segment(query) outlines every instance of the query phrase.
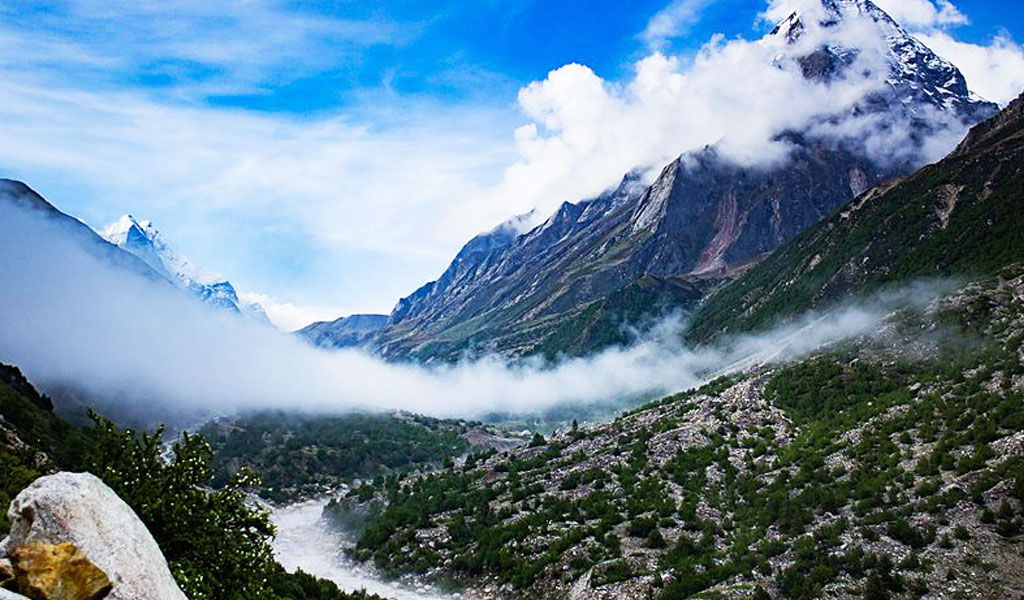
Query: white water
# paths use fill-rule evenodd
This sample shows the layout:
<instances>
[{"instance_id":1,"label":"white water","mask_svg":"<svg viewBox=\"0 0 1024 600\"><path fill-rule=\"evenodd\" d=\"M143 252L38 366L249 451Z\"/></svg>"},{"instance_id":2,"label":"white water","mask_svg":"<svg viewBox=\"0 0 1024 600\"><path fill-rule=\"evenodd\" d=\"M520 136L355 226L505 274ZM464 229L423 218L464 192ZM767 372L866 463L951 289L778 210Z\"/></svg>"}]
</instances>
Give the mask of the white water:
<instances>
[{"instance_id":1,"label":"white water","mask_svg":"<svg viewBox=\"0 0 1024 600\"><path fill-rule=\"evenodd\" d=\"M425 586L413 588L381 580L346 557L342 551L349 543L341 533L333 529L322 517L326 501L320 500L298 503L272 512L272 520L277 528L277 536L273 544L277 560L290 572L300 568L307 573L333 581L345 591L363 590L394 600L450 600L457 599L472 600L461 594L443 595Z\"/></svg>"}]
</instances>

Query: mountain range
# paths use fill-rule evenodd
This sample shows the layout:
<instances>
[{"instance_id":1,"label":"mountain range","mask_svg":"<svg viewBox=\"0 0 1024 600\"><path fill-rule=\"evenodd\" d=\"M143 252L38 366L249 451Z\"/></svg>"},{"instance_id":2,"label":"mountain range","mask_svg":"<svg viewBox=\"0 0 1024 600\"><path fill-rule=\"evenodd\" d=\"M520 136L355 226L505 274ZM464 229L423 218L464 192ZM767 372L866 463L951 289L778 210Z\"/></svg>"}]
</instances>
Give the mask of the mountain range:
<instances>
[{"instance_id":1,"label":"mountain range","mask_svg":"<svg viewBox=\"0 0 1024 600\"><path fill-rule=\"evenodd\" d=\"M115 267L118 271L141 277L150 281L178 288L213 308L244 316L262 324L271 324L259 304L241 302L230 282L221 277L199 271L167 244L149 221L140 222L127 215L98 233L82 221L60 211L23 182L0 178L0 208L25 211L43 217L52 225L58 228L67 240L72 241L77 249Z\"/></svg>"},{"instance_id":2,"label":"mountain range","mask_svg":"<svg viewBox=\"0 0 1024 600\"><path fill-rule=\"evenodd\" d=\"M469 241L439 278L400 300L372 339L359 336L357 343L389 359L454 360L469 355L496 351L507 356L585 354L609 345L628 343L633 332L673 311L692 311L710 291L740 274L854 198L894 178L907 175L921 165L934 141L962 135L968 126L995 114L998 107L973 96L959 70L924 46L869 0L823 0L820 11L792 15L759 42L776 53L765 69L793 69L810 84L821 86L864 84L866 91L839 110L814 116L800 127L780 131L770 142L786 148L784 160L745 164L714 144L674 159L649 183L641 173L628 174L617 188L582 203L565 203L541 225L524 230L525 219L515 219ZM313 343L329 347L347 346L350 335L342 325L336 338L321 324ZM850 31L868 32L851 45Z\"/></svg>"}]
</instances>

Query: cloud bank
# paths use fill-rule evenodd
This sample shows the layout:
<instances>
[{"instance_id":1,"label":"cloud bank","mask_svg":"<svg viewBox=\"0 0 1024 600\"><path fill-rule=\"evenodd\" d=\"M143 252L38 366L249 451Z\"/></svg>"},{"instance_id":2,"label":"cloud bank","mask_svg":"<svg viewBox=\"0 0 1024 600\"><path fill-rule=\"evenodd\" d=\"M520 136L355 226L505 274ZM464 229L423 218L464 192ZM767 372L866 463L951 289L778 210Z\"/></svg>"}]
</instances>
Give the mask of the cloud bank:
<instances>
[{"instance_id":1,"label":"cloud bank","mask_svg":"<svg viewBox=\"0 0 1024 600\"><path fill-rule=\"evenodd\" d=\"M475 417L491 413L535 413L566 403L584 404L617 401L683 389L702 381L708 374L756 357L763 361L798 355L828 342L873 331L892 305L892 300L868 307L853 307L825 315L815 315L764 335L733 340L728 346L695 350L680 346L677 324L667 322L631 347L611 349L588 358L565 360L554 366L532 363L510 365L494 357L437 368L387 363L356 351L328 352L315 349L290 336L210 308L170 285L158 284L105 263L68 238L54 221L0 199L0 361L20 366L34 382L52 388L66 385L130 414L178 414L182 418L264 408L333 412L403 409L429 415Z\"/></svg>"}]
</instances>

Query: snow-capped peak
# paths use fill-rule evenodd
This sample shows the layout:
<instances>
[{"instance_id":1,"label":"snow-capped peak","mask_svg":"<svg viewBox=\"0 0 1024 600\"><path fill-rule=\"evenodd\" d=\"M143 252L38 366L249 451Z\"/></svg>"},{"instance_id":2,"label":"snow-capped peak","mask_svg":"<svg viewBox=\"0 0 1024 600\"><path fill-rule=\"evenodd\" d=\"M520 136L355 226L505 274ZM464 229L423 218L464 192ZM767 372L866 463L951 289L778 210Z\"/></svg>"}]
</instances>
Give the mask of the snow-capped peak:
<instances>
[{"instance_id":1,"label":"snow-capped peak","mask_svg":"<svg viewBox=\"0 0 1024 600\"><path fill-rule=\"evenodd\" d=\"M240 303L235 287L221 275L200 270L187 258L175 250L165 241L150 220L138 220L126 214L98 232L103 238L140 258L156 271L210 305L237 313L245 314L261 322L267 322L267 317L259 307Z\"/></svg>"},{"instance_id":2,"label":"snow-capped peak","mask_svg":"<svg viewBox=\"0 0 1024 600\"><path fill-rule=\"evenodd\" d=\"M99 232L104 239L137 255L150 253L156 256L159 262L154 268L186 283L197 283L203 285L214 285L226 282L226 277L217 273L200 270L185 256L178 252L167 243L150 220L137 220L133 216L126 214ZM146 256L139 256L150 263Z\"/></svg>"},{"instance_id":3,"label":"snow-capped peak","mask_svg":"<svg viewBox=\"0 0 1024 600\"><path fill-rule=\"evenodd\" d=\"M957 129L962 125L976 122L993 114L998 108L971 93L961 72L952 64L940 57L912 35L871 0L778 0L765 16L778 19L778 25L761 41L777 55L773 63L779 68L791 68L808 79L826 84L841 82L854 97L860 97L850 112L858 114L900 113L905 118L919 118L938 123L937 127Z\"/></svg>"},{"instance_id":4,"label":"snow-capped peak","mask_svg":"<svg viewBox=\"0 0 1024 600\"><path fill-rule=\"evenodd\" d=\"M131 215L125 214L115 221L99 232L102 237L108 241L116 245L121 246L127 243L129 236L134 232L146 238L141 226Z\"/></svg>"}]
</instances>

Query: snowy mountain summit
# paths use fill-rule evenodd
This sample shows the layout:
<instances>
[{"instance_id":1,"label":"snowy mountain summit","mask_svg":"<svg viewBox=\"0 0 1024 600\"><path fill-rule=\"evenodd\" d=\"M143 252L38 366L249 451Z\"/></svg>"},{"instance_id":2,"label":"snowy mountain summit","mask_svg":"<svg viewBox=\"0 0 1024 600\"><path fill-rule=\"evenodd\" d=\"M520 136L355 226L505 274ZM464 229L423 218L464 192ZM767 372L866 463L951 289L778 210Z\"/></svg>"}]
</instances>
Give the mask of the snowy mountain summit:
<instances>
[{"instance_id":1,"label":"snowy mountain summit","mask_svg":"<svg viewBox=\"0 0 1024 600\"><path fill-rule=\"evenodd\" d=\"M144 261L155 271L191 293L211 306L247 316L264 323L270 322L262 307L257 304L241 302L233 285L221 275L202 271L167 244L150 220L137 220L130 215L123 215L120 219L98 232L103 238Z\"/></svg>"},{"instance_id":2,"label":"snowy mountain summit","mask_svg":"<svg viewBox=\"0 0 1024 600\"><path fill-rule=\"evenodd\" d=\"M909 33L883 10L870 0L804 0L761 43L777 47L776 66L785 67L788 61L795 62L805 78L824 83L843 82L864 87L843 90L861 94L852 111L859 115L876 115L896 111L934 127L936 121L960 125L973 123L996 114L997 107L971 93L964 77L957 67L939 56Z\"/></svg>"}]
</instances>

